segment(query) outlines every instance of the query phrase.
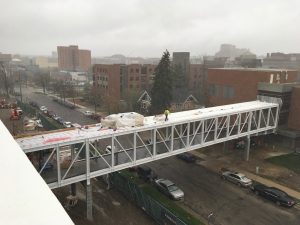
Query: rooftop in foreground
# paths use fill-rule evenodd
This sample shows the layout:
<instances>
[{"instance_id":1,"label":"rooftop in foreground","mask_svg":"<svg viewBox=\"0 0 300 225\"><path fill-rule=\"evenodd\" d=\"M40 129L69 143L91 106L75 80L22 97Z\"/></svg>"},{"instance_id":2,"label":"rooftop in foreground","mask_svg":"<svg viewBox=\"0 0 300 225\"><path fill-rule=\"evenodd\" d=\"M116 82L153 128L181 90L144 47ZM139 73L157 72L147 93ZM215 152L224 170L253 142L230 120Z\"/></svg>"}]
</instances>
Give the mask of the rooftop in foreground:
<instances>
[{"instance_id":1,"label":"rooftop in foreground","mask_svg":"<svg viewBox=\"0 0 300 225\"><path fill-rule=\"evenodd\" d=\"M1 186L0 199L0 217L1 224L9 225L10 224L51 225L55 224L66 225L74 224L69 217L60 203L51 191L48 186L27 158L18 144L14 140L0 119L0 133L1 153L0 164L1 168L0 177L3 182Z\"/></svg>"}]
</instances>

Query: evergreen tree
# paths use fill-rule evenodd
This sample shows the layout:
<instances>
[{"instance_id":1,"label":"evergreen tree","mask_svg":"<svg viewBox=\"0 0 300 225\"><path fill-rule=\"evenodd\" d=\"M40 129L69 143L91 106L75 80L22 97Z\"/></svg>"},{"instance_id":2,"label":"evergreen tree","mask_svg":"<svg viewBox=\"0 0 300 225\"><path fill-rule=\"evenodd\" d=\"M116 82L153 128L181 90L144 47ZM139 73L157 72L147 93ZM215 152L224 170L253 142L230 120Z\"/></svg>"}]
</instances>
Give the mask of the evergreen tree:
<instances>
[{"instance_id":1,"label":"evergreen tree","mask_svg":"<svg viewBox=\"0 0 300 225\"><path fill-rule=\"evenodd\" d=\"M166 108L170 107L171 102L172 98L172 74L170 58L170 54L167 49L163 54L163 55L155 71L155 76L153 86L151 92L151 112L152 114L156 114L163 113Z\"/></svg>"}]
</instances>

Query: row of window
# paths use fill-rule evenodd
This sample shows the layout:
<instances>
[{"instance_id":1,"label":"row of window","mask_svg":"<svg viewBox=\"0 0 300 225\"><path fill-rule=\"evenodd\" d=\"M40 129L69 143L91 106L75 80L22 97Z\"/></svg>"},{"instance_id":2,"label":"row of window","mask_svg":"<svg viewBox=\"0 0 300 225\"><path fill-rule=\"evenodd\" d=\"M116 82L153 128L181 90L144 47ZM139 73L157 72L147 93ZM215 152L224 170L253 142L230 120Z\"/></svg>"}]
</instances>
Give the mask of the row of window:
<instances>
[{"instance_id":1,"label":"row of window","mask_svg":"<svg viewBox=\"0 0 300 225\"><path fill-rule=\"evenodd\" d=\"M140 73L140 69L138 68L136 68L135 71L136 73ZM141 73L146 74L146 72L144 68L143 67ZM132 67L130 70L130 73L134 73L134 69ZM152 68L148 68L150 69L147 71L152 72Z\"/></svg>"},{"instance_id":2,"label":"row of window","mask_svg":"<svg viewBox=\"0 0 300 225\"><path fill-rule=\"evenodd\" d=\"M108 81L108 77L106 76L98 76L98 78L97 76L98 80L104 81Z\"/></svg>"},{"instance_id":3,"label":"row of window","mask_svg":"<svg viewBox=\"0 0 300 225\"><path fill-rule=\"evenodd\" d=\"M211 84L209 87L209 95L212 96L227 98L233 98L235 96L235 92L234 88L230 86L220 85Z\"/></svg>"}]
</instances>

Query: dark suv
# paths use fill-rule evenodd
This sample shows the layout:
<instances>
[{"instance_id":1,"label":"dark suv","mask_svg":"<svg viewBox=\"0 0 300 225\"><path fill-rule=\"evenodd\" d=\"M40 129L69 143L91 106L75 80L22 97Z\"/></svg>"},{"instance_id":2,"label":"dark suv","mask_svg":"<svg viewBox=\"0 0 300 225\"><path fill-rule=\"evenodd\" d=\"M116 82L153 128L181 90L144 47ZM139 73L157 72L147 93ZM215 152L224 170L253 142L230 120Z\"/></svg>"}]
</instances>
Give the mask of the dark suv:
<instances>
[{"instance_id":1,"label":"dark suv","mask_svg":"<svg viewBox=\"0 0 300 225\"><path fill-rule=\"evenodd\" d=\"M154 171L150 168L146 166L142 165L143 166L138 166L137 171L137 173L139 177L140 178L146 182L151 182L155 180L156 178L157 180L157 176Z\"/></svg>"}]
</instances>

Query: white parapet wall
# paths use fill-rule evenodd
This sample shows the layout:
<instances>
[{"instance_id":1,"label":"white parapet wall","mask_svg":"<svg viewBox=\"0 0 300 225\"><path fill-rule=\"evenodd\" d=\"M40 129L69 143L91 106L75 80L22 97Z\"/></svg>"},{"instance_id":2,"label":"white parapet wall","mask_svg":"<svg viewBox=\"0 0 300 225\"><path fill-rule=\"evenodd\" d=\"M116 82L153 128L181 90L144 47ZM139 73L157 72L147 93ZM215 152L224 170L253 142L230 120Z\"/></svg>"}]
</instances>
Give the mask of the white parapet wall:
<instances>
[{"instance_id":1,"label":"white parapet wall","mask_svg":"<svg viewBox=\"0 0 300 225\"><path fill-rule=\"evenodd\" d=\"M55 224L64 225L69 225L74 224L56 197L49 188L43 179L36 170L20 147L0 120L0 146L1 151L0 164L0 177L1 181L0 192L0 224L7 225L51 225Z\"/></svg>"}]
</instances>

